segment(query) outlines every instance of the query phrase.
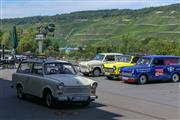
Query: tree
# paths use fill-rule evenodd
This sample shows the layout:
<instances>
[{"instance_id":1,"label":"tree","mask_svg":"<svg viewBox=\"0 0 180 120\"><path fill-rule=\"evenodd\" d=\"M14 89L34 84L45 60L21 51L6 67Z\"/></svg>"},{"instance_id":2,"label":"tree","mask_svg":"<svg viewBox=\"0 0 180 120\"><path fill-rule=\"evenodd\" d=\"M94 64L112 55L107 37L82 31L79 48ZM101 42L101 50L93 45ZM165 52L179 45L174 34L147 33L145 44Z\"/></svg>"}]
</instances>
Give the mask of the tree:
<instances>
[{"instance_id":1,"label":"tree","mask_svg":"<svg viewBox=\"0 0 180 120\"><path fill-rule=\"evenodd\" d=\"M9 32L7 32L3 34L1 44L4 45L5 45L5 47L10 49L11 47L11 33Z\"/></svg>"}]
</instances>

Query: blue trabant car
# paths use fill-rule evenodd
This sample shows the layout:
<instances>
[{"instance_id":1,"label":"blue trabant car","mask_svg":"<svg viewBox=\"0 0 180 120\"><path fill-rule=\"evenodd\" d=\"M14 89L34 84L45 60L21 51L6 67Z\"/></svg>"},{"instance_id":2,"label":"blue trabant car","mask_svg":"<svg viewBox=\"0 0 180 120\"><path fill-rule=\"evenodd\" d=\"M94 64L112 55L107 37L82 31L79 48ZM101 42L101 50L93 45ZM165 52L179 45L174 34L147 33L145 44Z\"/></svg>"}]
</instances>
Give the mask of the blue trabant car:
<instances>
[{"instance_id":1,"label":"blue trabant car","mask_svg":"<svg viewBox=\"0 0 180 120\"><path fill-rule=\"evenodd\" d=\"M120 69L120 75L123 81L124 80L126 82L131 82L139 84L144 84L148 82L149 81L166 80L170 80L173 82L179 82L180 80L180 56L169 56L151 55L149 56L145 56L139 59L136 65L134 66L128 67L124 67Z\"/></svg>"}]
</instances>

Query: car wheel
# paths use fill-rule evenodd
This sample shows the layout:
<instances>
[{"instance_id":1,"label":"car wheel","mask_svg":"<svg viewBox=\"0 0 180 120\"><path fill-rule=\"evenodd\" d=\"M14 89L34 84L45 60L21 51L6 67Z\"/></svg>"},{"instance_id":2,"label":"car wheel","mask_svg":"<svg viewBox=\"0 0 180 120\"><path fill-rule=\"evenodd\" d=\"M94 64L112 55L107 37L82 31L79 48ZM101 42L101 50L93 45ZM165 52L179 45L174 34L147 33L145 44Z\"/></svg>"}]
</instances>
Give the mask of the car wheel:
<instances>
[{"instance_id":1,"label":"car wheel","mask_svg":"<svg viewBox=\"0 0 180 120\"><path fill-rule=\"evenodd\" d=\"M96 67L93 71L93 76L98 77L100 76L100 70L97 68Z\"/></svg>"},{"instance_id":2,"label":"car wheel","mask_svg":"<svg viewBox=\"0 0 180 120\"><path fill-rule=\"evenodd\" d=\"M90 101L85 101L87 102L83 102L81 103L83 107L88 107L90 103Z\"/></svg>"},{"instance_id":3,"label":"car wheel","mask_svg":"<svg viewBox=\"0 0 180 120\"><path fill-rule=\"evenodd\" d=\"M141 75L138 80L138 84L143 85L143 84L147 83L147 76L145 75Z\"/></svg>"},{"instance_id":4,"label":"car wheel","mask_svg":"<svg viewBox=\"0 0 180 120\"><path fill-rule=\"evenodd\" d=\"M179 75L176 73L174 73L171 78L172 82L178 82L180 79Z\"/></svg>"},{"instance_id":5,"label":"car wheel","mask_svg":"<svg viewBox=\"0 0 180 120\"><path fill-rule=\"evenodd\" d=\"M23 93L23 89L21 85L18 85L17 88L17 96L19 99L23 99L25 96L24 91Z\"/></svg>"},{"instance_id":6,"label":"car wheel","mask_svg":"<svg viewBox=\"0 0 180 120\"><path fill-rule=\"evenodd\" d=\"M45 105L49 108L51 108L53 105L52 95L50 91L47 91L44 96L44 101Z\"/></svg>"}]
</instances>

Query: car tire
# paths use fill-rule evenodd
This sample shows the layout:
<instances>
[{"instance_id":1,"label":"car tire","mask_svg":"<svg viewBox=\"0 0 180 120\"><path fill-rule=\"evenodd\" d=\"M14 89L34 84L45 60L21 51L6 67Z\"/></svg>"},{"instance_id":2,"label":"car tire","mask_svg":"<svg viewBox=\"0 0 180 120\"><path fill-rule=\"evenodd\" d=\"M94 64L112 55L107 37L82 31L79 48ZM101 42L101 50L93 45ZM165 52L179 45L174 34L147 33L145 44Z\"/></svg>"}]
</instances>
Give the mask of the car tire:
<instances>
[{"instance_id":1,"label":"car tire","mask_svg":"<svg viewBox=\"0 0 180 120\"><path fill-rule=\"evenodd\" d=\"M141 85L146 84L148 80L147 76L145 75L141 75L138 80L138 84Z\"/></svg>"},{"instance_id":2,"label":"car tire","mask_svg":"<svg viewBox=\"0 0 180 120\"><path fill-rule=\"evenodd\" d=\"M44 95L44 102L45 106L49 107L47 108L52 108L53 106L53 99L52 95L50 91L46 91Z\"/></svg>"},{"instance_id":3,"label":"car tire","mask_svg":"<svg viewBox=\"0 0 180 120\"><path fill-rule=\"evenodd\" d=\"M93 76L95 77L99 77L100 75L100 70L97 68L96 67L93 71Z\"/></svg>"},{"instance_id":4,"label":"car tire","mask_svg":"<svg viewBox=\"0 0 180 120\"><path fill-rule=\"evenodd\" d=\"M23 92L23 87L21 85L17 85L17 97L20 99L24 99L25 97L24 90Z\"/></svg>"},{"instance_id":5,"label":"car tire","mask_svg":"<svg viewBox=\"0 0 180 120\"><path fill-rule=\"evenodd\" d=\"M90 101L86 101L81 103L83 107L88 107L90 105Z\"/></svg>"},{"instance_id":6,"label":"car tire","mask_svg":"<svg viewBox=\"0 0 180 120\"><path fill-rule=\"evenodd\" d=\"M174 82L179 82L180 78L178 74L176 73L174 73L171 77L171 81Z\"/></svg>"}]
</instances>

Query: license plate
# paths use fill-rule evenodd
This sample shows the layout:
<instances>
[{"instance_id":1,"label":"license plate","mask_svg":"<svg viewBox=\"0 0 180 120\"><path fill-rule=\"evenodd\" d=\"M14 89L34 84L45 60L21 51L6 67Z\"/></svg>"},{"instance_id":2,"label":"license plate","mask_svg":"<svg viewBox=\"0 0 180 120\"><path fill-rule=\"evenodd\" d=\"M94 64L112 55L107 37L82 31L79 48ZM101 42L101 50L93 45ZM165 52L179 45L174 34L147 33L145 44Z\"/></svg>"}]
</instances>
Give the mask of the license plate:
<instances>
[{"instance_id":1,"label":"license plate","mask_svg":"<svg viewBox=\"0 0 180 120\"><path fill-rule=\"evenodd\" d=\"M88 97L71 97L71 101L87 101L88 99Z\"/></svg>"}]
</instances>

